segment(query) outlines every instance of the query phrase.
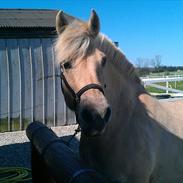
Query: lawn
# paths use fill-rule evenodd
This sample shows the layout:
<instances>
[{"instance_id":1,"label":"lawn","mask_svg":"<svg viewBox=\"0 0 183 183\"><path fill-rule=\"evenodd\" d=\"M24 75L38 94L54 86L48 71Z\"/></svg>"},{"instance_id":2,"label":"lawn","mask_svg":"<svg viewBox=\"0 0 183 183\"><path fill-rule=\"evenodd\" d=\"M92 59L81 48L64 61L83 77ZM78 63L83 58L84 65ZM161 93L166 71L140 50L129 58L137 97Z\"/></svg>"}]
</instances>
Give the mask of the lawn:
<instances>
[{"instance_id":1,"label":"lawn","mask_svg":"<svg viewBox=\"0 0 183 183\"><path fill-rule=\"evenodd\" d=\"M11 132L12 131L16 131L20 130L20 124L19 117L17 118L11 118L10 123ZM8 119L6 118L1 118L0 121L0 132L5 132L9 131L8 126ZM22 122L24 130L26 128L28 124L28 120L27 119L23 119Z\"/></svg>"},{"instance_id":2,"label":"lawn","mask_svg":"<svg viewBox=\"0 0 183 183\"><path fill-rule=\"evenodd\" d=\"M178 81L174 82L169 82L169 87L172 88L176 89L181 90L183 91L183 81ZM164 90L158 89L150 86L146 86L146 90L151 93L166 93L166 91ZM155 83L162 86L166 86L166 83L164 82L160 83Z\"/></svg>"},{"instance_id":3,"label":"lawn","mask_svg":"<svg viewBox=\"0 0 183 183\"><path fill-rule=\"evenodd\" d=\"M149 76L150 77L166 76L183 76L183 70L176 70L178 71L173 71L171 72L167 71L156 73L150 73Z\"/></svg>"},{"instance_id":4,"label":"lawn","mask_svg":"<svg viewBox=\"0 0 183 183\"><path fill-rule=\"evenodd\" d=\"M173 76L171 77L176 76L182 76L183 78L183 70L176 70L178 71L170 72L168 71L156 73L150 73L147 77L151 78L162 77L166 77L166 76L170 77ZM181 90L183 91L183 81L176 81L172 82L169 82L169 87L172 88L176 89ZM166 91L164 90L158 89L150 86L146 86L146 90L151 93L166 93ZM166 86L166 82L161 82L163 83L155 83L155 84L163 86Z\"/></svg>"}]
</instances>

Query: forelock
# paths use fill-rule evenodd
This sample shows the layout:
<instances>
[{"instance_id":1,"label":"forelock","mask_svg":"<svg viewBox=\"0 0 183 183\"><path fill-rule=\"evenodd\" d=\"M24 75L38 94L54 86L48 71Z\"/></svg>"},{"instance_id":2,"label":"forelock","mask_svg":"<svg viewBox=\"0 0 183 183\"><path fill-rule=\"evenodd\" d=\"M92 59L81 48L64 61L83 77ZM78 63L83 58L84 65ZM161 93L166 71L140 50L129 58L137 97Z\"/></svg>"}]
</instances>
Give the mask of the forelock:
<instances>
[{"instance_id":1,"label":"forelock","mask_svg":"<svg viewBox=\"0 0 183 183\"><path fill-rule=\"evenodd\" d=\"M92 52L93 46L93 39L90 34L87 27L86 23L75 21L70 25L65 29L65 30L58 38L56 42L55 48L57 60L57 63L59 63L65 60L70 60L75 59L79 57L84 57Z\"/></svg>"}]
</instances>

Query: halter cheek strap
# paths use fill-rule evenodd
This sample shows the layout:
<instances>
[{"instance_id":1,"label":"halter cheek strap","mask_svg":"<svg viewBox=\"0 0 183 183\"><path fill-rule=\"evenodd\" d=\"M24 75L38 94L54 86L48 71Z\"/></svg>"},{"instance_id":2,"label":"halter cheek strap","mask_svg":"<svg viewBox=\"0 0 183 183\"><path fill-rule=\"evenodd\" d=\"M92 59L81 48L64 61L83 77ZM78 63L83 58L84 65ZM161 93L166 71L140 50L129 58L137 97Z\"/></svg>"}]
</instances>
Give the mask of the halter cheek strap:
<instances>
[{"instance_id":1,"label":"halter cheek strap","mask_svg":"<svg viewBox=\"0 0 183 183\"><path fill-rule=\"evenodd\" d=\"M61 81L63 81L65 85L73 97L75 98L75 94L76 95L74 91L68 83L62 71L61 72ZM61 84L61 86L62 86L62 85Z\"/></svg>"}]
</instances>

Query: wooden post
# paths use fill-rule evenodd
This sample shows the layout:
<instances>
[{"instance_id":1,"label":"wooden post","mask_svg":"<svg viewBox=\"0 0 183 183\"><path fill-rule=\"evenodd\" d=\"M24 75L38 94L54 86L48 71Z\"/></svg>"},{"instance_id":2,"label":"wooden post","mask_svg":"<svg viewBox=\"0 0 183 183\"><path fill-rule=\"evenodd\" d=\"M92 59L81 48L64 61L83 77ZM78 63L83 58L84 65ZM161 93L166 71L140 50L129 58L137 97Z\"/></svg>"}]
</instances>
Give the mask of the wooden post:
<instances>
[{"instance_id":1,"label":"wooden post","mask_svg":"<svg viewBox=\"0 0 183 183\"><path fill-rule=\"evenodd\" d=\"M43 163L46 167L45 177L49 173L50 175L56 183L108 183L108 181L101 175L94 170L89 167L88 167L78 158L76 156L71 150L68 146L66 146L60 138L56 136L54 132L43 124L39 122L32 122L28 127L26 131L27 135L36 151L40 156L40 160L39 162L43 161ZM34 175L33 177L33 183L34 183ZM49 182L52 182L51 178ZM36 162L32 162L33 164ZM38 169L35 171L39 171Z\"/></svg>"},{"instance_id":2,"label":"wooden post","mask_svg":"<svg viewBox=\"0 0 183 183\"><path fill-rule=\"evenodd\" d=\"M169 82L167 81L166 81L166 89L167 87L166 94L170 93L169 92L168 90L169 86ZM165 77L168 79L168 76Z\"/></svg>"}]
</instances>

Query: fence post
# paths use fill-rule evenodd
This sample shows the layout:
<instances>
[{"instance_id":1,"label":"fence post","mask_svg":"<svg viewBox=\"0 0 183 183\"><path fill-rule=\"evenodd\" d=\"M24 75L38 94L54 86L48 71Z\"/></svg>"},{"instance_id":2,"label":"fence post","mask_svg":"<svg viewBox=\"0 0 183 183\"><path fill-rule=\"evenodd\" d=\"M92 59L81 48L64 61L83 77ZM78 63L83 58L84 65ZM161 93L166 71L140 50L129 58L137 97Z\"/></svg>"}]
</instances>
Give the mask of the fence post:
<instances>
[{"instance_id":1,"label":"fence post","mask_svg":"<svg viewBox=\"0 0 183 183\"><path fill-rule=\"evenodd\" d=\"M167 87L166 94L170 93L169 92L168 89L169 85L168 81L166 81L166 89ZM168 76L165 77L168 79Z\"/></svg>"}]
</instances>

